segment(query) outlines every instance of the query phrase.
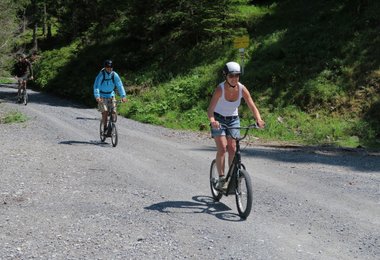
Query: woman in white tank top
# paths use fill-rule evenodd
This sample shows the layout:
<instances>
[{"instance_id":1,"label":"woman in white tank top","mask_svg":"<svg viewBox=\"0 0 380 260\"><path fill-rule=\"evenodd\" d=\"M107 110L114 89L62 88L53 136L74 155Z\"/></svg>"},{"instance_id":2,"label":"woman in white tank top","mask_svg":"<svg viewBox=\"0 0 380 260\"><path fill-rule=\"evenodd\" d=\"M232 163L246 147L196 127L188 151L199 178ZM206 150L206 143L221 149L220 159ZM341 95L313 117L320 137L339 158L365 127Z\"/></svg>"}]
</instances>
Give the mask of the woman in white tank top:
<instances>
[{"instance_id":1,"label":"woman in white tank top","mask_svg":"<svg viewBox=\"0 0 380 260\"><path fill-rule=\"evenodd\" d=\"M238 109L240 105L241 98L244 99L251 111L259 127L263 128L265 126L265 122L261 119L261 115L254 102L247 88L239 82L241 72L240 65L235 62L229 62L224 66L223 73L225 77L225 81L219 84L214 93L208 108L208 116L211 127L211 134L215 141L217 149L216 160L216 165L220 178L219 183L223 186L225 163L225 155L228 151L228 158L229 166L232 162L236 147L235 141L228 132L220 128L220 122L229 126L236 127L240 127L240 122L238 114ZM240 133L231 133L234 135Z\"/></svg>"}]
</instances>

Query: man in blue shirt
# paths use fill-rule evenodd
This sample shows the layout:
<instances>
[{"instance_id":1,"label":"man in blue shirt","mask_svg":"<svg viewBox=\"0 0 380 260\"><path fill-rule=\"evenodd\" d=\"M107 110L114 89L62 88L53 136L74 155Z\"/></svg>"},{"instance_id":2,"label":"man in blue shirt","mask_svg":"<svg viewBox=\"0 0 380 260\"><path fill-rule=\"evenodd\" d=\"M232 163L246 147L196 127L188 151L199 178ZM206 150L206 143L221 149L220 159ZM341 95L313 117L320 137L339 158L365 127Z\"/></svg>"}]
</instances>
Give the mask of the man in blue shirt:
<instances>
[{"instance_id":1,"label":"man in blue shirt","mask_svg":"<svg viewBox=\"0 0 380 260\"><path fill-rule=\"evenodd\" d=\"M99 109L102 114L102 119L105 133L107 133L107 117L108 111L112 111L112 119L116 122L116 111L115 86L117 87L122 102L127 102L126 93L123 86L122 82L119 76L113 69L113 65L111 60L106 60L104 64L104 68L100 71L95 80L94 85L94 96L98 104Z\"/></svg>"}]
</instances>

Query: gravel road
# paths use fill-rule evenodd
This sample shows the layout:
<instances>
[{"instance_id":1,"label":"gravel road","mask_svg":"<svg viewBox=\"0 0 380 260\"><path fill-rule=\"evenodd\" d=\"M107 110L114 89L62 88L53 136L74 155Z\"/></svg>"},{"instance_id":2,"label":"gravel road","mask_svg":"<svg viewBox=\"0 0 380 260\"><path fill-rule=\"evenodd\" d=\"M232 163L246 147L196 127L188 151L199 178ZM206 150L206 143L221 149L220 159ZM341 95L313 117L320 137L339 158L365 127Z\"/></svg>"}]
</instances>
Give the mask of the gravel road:
<instances>
[{"instance_id":1,"label":"gravel road","mask_svg":"<svg viewBox=\"0 0 380 260\"><path fill-rule=\"evenodd\" d=\"M214 142L206 135L182 131L177 131L139 123L122 117L118 118L119 144L113 149L109 137L104 144L100 142L98 131L100 114L96 109L84 107L73 102L30 90L30 102L27 106L15 104L16 89L2 86L0 90L0 116L10 111L20 111L29 117L26 123L0 124L0 259L380 259L380 155L363 151L329 150L302 147L286 148L257 145L244 145L243 160L253 180L254 202L251 214L247 220L240 219L237 213L234 197L223 197L220 202L213 202L208 183L209 165L215 154Z\"/></svg>"}]
</instances>

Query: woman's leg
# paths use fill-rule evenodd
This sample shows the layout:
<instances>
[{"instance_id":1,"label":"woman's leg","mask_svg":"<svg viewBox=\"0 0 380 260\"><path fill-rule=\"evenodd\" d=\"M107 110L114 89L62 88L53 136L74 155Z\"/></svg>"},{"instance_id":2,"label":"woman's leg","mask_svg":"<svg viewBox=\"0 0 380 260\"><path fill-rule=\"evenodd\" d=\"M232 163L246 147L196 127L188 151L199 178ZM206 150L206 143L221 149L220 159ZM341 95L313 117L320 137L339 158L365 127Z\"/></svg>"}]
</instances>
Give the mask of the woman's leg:
<instances>
[{"instance_id":1,"label":"woman's leg","mask_svg":"<svg viewBox=\"0 0 380 260\"><path fill-rule=\"evenodd\" d=\"M225 136L216 136L214 138L216 145L217 149L216 160L216 164L219 175L220 176L224 176L225 166L225 154L227 151L227 140Z\"/></svg>"},{"instance_id":2,"label":"woman's leg","mask_svg":"<svg viewBox=\"0 0 380 260\"><path fill-rule=\"evenodd\" d=\"M228 162L229 162L228 166L230 166L232 164L236 149L236 141L231 137L227 137L227 144L228 158Z\"/></svg>"}]
</instances>

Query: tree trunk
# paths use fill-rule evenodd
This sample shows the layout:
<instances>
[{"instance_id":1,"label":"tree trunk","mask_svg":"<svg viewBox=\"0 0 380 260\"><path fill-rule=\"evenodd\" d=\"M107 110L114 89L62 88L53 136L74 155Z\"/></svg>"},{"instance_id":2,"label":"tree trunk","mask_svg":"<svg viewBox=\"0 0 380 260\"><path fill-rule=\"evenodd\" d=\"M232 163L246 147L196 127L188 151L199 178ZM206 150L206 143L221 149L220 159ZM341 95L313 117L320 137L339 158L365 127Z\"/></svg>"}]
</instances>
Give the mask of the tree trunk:
<instances>
[{"instance_id":1,"label":"tree trunk","mask_svg":"<svg viewBox=\"0 0 380 260\"><path fill-rule=\"evenodd\" d=\"M44 3L43 6L43 21L42 34L44 37L47 33L47 10L46 3Z\"/></svg>"},{"instance_id":2,"label":"tree trunk","mask_svg":"<svg viewBox=\"0 0 380 260\"><path fill-rule=\"evenodd\" d=\"M22 24L21 33L23 34L26 30L27 21L26 14L26 8L24 8L23 13L22 20Z\"/></svg>"},{"instance_id":3,"label":"tree trunk","mask_svg":"<svg viewBox=\"0 0 380 260\"><path fill-rule=\"evenodd\" d=\"M52 38L52 30L51 26L52 28L51 22L48 22L47 25L47 38L50 39Z\"/></svg>"},{"instance_id":4,"label":"tree trunk","mask_svg":"<svg viewBox=\"0 0 380 260\"><path fill-rule=\"evenodd\" d=\"M37 22L35 22L33 30L33 49L36 50L38 49L37 32L38 26Z\"/></svg>"}]
</instances>

